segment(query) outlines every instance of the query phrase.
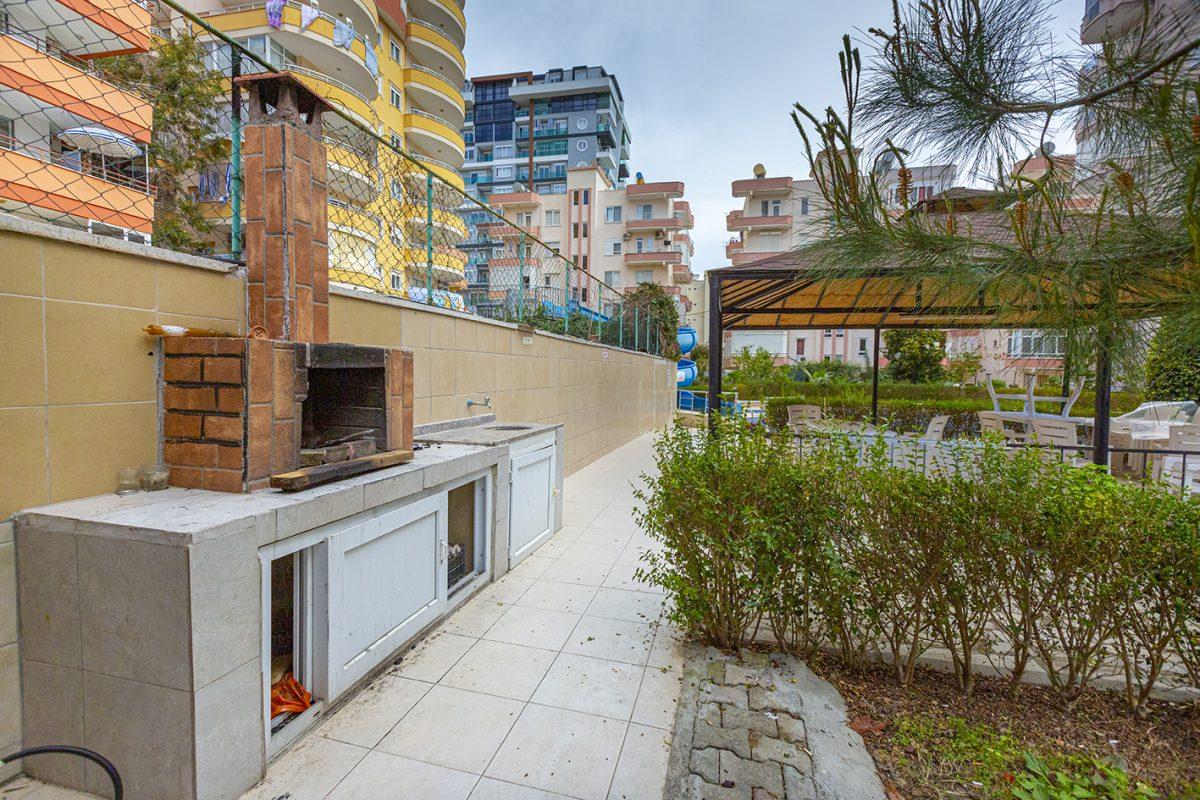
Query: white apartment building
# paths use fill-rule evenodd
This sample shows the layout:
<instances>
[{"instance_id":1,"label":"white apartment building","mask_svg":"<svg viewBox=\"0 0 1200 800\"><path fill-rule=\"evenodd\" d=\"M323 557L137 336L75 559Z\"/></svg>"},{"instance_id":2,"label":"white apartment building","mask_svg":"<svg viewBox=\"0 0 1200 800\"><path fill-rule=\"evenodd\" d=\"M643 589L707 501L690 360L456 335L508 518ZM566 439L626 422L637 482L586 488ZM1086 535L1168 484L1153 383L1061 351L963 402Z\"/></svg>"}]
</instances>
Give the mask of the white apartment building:
<instances>
[{"instance_id":1,"label":"white apartment building","mask_svg":"<svg viewBox=\"0 0 1200 800\"><path fill-rule=\"evenodd\" d=\"M614 184L603 170L595 165L566 169L566 192L561 194L541 194L524 190L491 195L489 201L507 220L530 231L554 250L619 293L633 293L641 283L657 283L676 299L682 319L693 303L683 289L692 282L693 243L688 233L694 225L689 204L683 200L684 184L678 181L636 183L622 186ZM488 282L497 287L518 285L517 269L525 268L524 285L540 299L561 302L565 277L561 258L544 258L532 264L518 265L514 259L490 259ZM578 272L570 277L571 299L585 309L607 313L605 307L614 300L611 296L597 297L595 285Z\"/></svg>"}]
</instances>

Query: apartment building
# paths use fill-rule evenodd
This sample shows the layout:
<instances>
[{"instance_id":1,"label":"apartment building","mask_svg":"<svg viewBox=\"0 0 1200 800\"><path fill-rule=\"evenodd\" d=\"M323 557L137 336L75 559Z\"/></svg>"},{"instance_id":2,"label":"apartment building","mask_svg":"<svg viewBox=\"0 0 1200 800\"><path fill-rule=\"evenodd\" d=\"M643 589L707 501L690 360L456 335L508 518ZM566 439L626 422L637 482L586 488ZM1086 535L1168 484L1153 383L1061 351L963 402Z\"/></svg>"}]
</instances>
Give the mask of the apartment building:
<instances>
[{"instance_id":1,"label":"apartment building","mask_svg":"<svg viewBox=\"0 0 1200 800\"><path fill-rule=\"evenodd\" d=\"M471 286L472 304L483 314L490 303L498 308L513 304L513 295L519 285L526 293L521 300L561 307L565 292L568 304L584 313L611 314L613 302L644 283L657 283L675 298L682 317L692 303L684 290L693 279L690 267L694 249L688 232L694 223L689 204L683 200L684 182L642 182L621 186L613 183L605 169L596 165L567 168L565 191L546 194L515 190L489 195L489 202L511 223L531 232L579 268L566 275L563 258L512 258L491 258ZM517 233L502 222L482 224L479 232L499 240ZM604 282L613 292L599 288L583 274L584 270Z\"/></svg>"},{"instance_id":2,"label":"apartment building","mask_svg":"<svg viewBox=\"0 0 1200 800\"><path fill-rule=\"evenodd\" d=\"M465 86L462 94L466 112L462 133L467 149L462 170L466 186L477 198L508 192L516 182L539 194L564 194L567 190L567 169L596 165L615 186L630 176L627 167L631 137L624 113L624 100L618 80L599 65L551 69L541 74L526 72L472 78Z\"/></svg>"},{"instance_id":3,"label":"apartment building","mask_svg":"<svg viewBox=\"0 0 1200 800\"><path fill-rule=\"evenodd\" d=\"M369 4L358 0L284 1L277 18L268 13L266 2L245 3L234 0L184 0L204 20L280 70L289 71L358 124L412 155L437 176L436 247L432 257L435 288L445 289L466 281L466 255L456 247L467 235L466 225L453 210L455 193L444 186L463 187L459 173L465 149L461 133L465 112L460 88L465 80L466 0L381 0ZM427 227L425 173L379 151L382 146L337 115L325 115L329 175L330 279L416 300L426 291L429 261L425 240ZM227 239L228 194L221 164L198 187ZM212 68L228 73L230 59L228 47L213 39L209 44ZM243 60L243 72L262 69Z\"/></svg>"},{"instance_id":4,"label":"apartment building","mask_svg":"<svg viewBox=\"0 0 1200 800\"><path fill-rule=\"evenodd\" d=\"M88 63L103 56L143 52L150 46L150 12L135 0L46 0L35 2L0 0L0 208L20 215L43 219L98 234L147 243L152 236L154 199L147 177L145 149L151 138L152 108L147 99L112 82Z\"/></svg>"}]
</instances>

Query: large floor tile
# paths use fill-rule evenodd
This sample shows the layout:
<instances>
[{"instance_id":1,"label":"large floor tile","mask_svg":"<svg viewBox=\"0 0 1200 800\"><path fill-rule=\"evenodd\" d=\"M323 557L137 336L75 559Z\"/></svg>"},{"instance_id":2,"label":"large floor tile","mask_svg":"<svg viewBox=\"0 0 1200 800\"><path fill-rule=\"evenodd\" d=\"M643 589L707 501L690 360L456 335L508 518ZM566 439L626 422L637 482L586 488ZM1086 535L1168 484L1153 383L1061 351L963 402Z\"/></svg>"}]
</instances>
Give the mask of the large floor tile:
<instances>
[{"instance_id":1,"label":"large floor tile","mask_svg":"<svg viewBox=\"0 0 1200 800\"><path fill-rule=\"evenodd\" d=\"M647 666L654 668L665 668L671 670L682 670L685 659L681 638L672 628L660 624L655 636Z\"/></svg>"},{"instance_id":2,"label":"large floor tile","mask_svg":"<svg viewBox=\"0 0 1200 800\"><path fill-rule=\"evenodd\" d=\"M578 540L567 547L561 558L570 560L594 562L609 565L614 564L621 552L621 547L615 545L599 544L592 544Z\"/></svg>"},{"instance_id":3,"label":"large floor tile","mask_svg":"<svg viewBox=\"0 0 1200 800\"><path fill-rule=\"evenodd\" d=\"M553 662L556 654L552 651L532 648L501 642L481 640L451 669L441 681L442 685L524 701L529 699Z\"/></svg>"},{"instance_id":4,"label":"large floor tile","mask_svg":"<svg viewBox=\"0 0 1200 800\"><path fill-rule=\"evenodd\" d=\"M628 720L632 714L644 670L639 666L566 653L562 653L556 659L532 697L532 702L617 719Z\"/></svg>"},{"instance_id":5,"label":"large floor tile","mask_svg":"<svg viewBox=\"0 0 1200 800\"><path fill-rule=\"evenodd\" d=\"M655 625L593 616L583 616L562 650L566 652L645 666L648 660L655 634Z\"/></svg>"},{"instance_id":6,"label":"large floor tile","mask_svg":"<svg viewBox=\"0 0 1200 800\"><path fill-rule=\"evenodd\" d=\"M632 717L633 722L662 729L673 729L678 701L682 688L682 673L677 670L654 667L649 667L644 674Z\"/></svg>"},{"instance_id":7,"label":"large floor tile","mask_svg":"<svg viewBox=\"0 0 1200 800\"><path fill-rule=\"evenodd\" d=\"M627 726L623 721L531 704L526 707L486 772L489 777L588 800L603 800L607 795Z\"/></svg>"},{"instance_id":8,"label":"large floor tile","mask_svg":"<svg viewBox=\"0 0 1200 800\"><path fill-rule=\"evenodd\" d=\"M508 572L504 579L513 579L517 578L536 579L540 577L553 562L553 560L540 553L540 547L539 551L526 557Z\"/></svg>"},{"instance_id":9,"label":"large floor tile","mask_svg":"<svg viewBox=\"0 0 1200 800\"><path fill-rule=\"evenodd\" d=\"M466 653L475 642L474 638L447 632L439 629L423 640L403 656L398 666L392 670L393 674L417 680L435 683Z\"/></svg>"},{"instance_id":10,"label":"large floor tile","mask_svg":"<svg viewBox=\"0 0 1200 800\"><path fill-rule=\"evenodd\" d=\"M327 738L372 749L430 689L432 684L387 673L373 681L344 706L340 708L321 725L318 733Z\"/></svg>"},{"instance_id":11,"label":"large floor tile","mask_svg":"<svg viewBox=\"0 0 1200 800\"><path fill-rule=\"evenodd\" d=\"M638 577L636 573L641 565L615 564L608 572L602 585L606 587L661 594L665 594L664 590Z\"/></svg>"},{"instance_id":12,"label":"large floor tile","mask_svg":"<svg viewBox=\"0 0 1200 800\"><path fill-rule=\"evenodd\" d=\"M487 777L482 777L470 796L470 800L570 800L566 796L534 788L498 780Z\"/></svg>"},{"instance_id":13,"label":"large floor tile","mask_svg":"<svg viewBox=\"0 0 1200 800\"><path fill-rule=\"evenodd\" d=\"M670 736L668 732L631 723L628 730L607 800L661 800L670 756Z\"/></svg>"},{"instance_id":14,"label":"large floor tile","mask_svg":"<svg viewBox=\"0 0 1200 800\"><path fill-rule=\"evenodd\" d=\"M628 544L633 534L627 531L612 530L593 526L586 529L576 539L576 543L600 545L623 548Z\"/></svg>"},{"instance_id":15,"label":"large floor tile","mask_svg":"<svg viewBox=\"0 0 1200 800\"><path fill-rule=\"evenodd\" d=\"M584 526L579 526L563 525L550 539L550 541L558 541L568 543L576 541L587 528Z\"/></svg>"},{"instance_id":16,"label":"large floor tile","mask_svg":"<svg viewBox=\"0 0 1200 800\"><path fill-rule=\"evenodd\" d=\"M507 574L487 586L475 597L505 603L514 603L535 582L532 578L516 576L511 574Z\"/></svg>"},{"instance_id":17,"label":"large floor tile","mask_svg":"<svg viewBox=\"0 0 1200 800\"><path fill-rule=\"evenodd\" d=\"M525 607L582 614L592 601L598 590L595 586L565 583L543 580L538 582L522 595L516 605Z\"/></svg>"},{"instance_id":18,"label":"large floor tile","mask_svg":"<svg viewBox=\"0 0 1200 800\"><path fill-rule=\"evenodd\" d=\"M576 614L517 606L511 606L483 637L487 640L497 641L537 648L558 651L565 644L580 617Z\"/></svg>"},{"instance_id":19,"label":"large floor tile","mask_svg":"<svg viewBox=\"0 0 1200 800\"><path fill-rule=\"evenodd\" d=\"M439 630L460 635L478 638L482 636L503 614L510 605L505 603L479 596L475 596L456 610L439 626Z\"/></svg>"},{"instance_id":20,"label":"large floor tile","mask_svg":"<svg viewBox=\"0 0 1200 800\"><path fill-rule=\"evenodd\" d=\"M570 560L563 558L558 560L542 574L542 580L548 580L597 586L604 584L606 577L611 569L611 565L602 563Z\"/></svg>"},{"instance_id":21,"label":"large floor tile","mask_svg":"<svg viewBox=\"0 0 1200 800\"><path fill-rule=\"evenodd\" d=\"M563 525L587 527L605 508L605 503L582 502L565 500L563 504Z\"/></svg>"},{"instance_id":22,"label":"large floor tile","mask_svg":"<svg viewBox=\"0 0 1200 800\"><path fill-rule=\"evenodd\" d=\"M466 800L479 778L475 775L373 750L328 796L328 800L366 800L370 798L427 798L441 800Z\"/></svg>"},{"instance_id":23,"label":"large floor tile","mask_svg":"<svg viewBox=\"0 0 1200 800\"><path fill-rule=\"evenodd\" d=\"M521 711L522 703L514 700L462 690L446 686L435 686L379 744L378 749L388 753L462 771L481 774L505 738Z\"/></svg>"},{"instance_id":24,"label":"large floor tile","mask_svg":"<svg viewBox=\"0 0 1200 800\"><path fill-rule=\"evenodd\" d=\"M658 594L609 588L600 588L585 611L586 615L651 624L656 622L661 615L664 604L664 597Z\"/></svg>"},{"instance_id":25,"label":"large floor tile","mask_svg":"<svg viewBox=\"0 0 1200 800\"><path fill-rule=\"evenodd\" d=\"M323 800L352 770L368 753L367 749L341 742L326 739L318 735L311 735L270 766L266 779L243 796L241 800L274 800L286 794L290 800Z\"/></svg>"},{"instance_id":26,"label":"large floor tile","mask_svg":"<svg viewBox=\"0 0 1200 800\"><path fill-rule=\"evenodd\" d=\"M83 793L55 785L45 783L23 776L19 776L0 787L0 795L6 800L96 800L94 795Z\"/></svg>"}]
</instances>

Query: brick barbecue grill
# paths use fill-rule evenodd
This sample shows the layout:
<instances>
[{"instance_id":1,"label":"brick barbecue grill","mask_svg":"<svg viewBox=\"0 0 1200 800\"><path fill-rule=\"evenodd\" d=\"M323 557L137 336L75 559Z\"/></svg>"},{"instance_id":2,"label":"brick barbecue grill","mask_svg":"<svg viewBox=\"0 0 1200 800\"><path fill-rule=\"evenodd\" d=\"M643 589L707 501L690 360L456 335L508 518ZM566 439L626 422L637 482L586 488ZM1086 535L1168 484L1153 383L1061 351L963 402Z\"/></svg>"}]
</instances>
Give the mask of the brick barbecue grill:
<instances>
[{"instance_id":1,"label":"brick barbecue grill","mask_svg":"<svg viewBox=\"0 0 1200 800\"><path fill-rule=\"evenodd\" d=\"M353 448L330 448L331 459L363 452L388 451L412 452L413 358L411 351L328 343L328 278L326 155L321 133L324 102L287 72L239 78L249 96L243 151L246 279L246 314L251 338L179 337L164 339L160 401L163 458L174 486L242 493L268 487L271 477L303 467L301 452L345 443ZM307 462L320 461L322 453L307 453ZM363 462L361 472L376 466Z\"/></svg>"}]
</instances>

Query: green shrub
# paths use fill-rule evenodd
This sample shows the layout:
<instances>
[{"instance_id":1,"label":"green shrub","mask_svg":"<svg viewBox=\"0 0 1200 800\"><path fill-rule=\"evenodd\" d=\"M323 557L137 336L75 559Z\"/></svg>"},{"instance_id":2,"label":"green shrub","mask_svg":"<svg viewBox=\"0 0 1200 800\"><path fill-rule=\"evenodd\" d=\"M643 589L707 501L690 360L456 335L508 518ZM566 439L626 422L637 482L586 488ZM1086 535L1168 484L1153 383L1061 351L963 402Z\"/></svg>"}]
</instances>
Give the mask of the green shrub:
<instances>
[{"instance_id":1,"label":"green shrub","mask_svg":"<svg viewBox=\"0 0 1200 800\"><path fill-rule=\"evenodd\" d=\"M1184 323L1164 321L1156 332L1150 346L1145 365L1147 397L1152 400L1171 401L1189 400L1200 401L1200 343Z\"/></svg>"},{"instance_id":2,"label":"green shrub","mask_svg":"<svg viewBox=\"0 0 1200 800\"><path fill-rule=\"evenodd\" d=\"M1080 798L1094 798L1098 800L1150 800L1159 796L1149 785L1130 780L1123 762L1115 758L1086 760L1083 764L1065 764L1055 770L1043 759L1028 752L1025 756L1025 769L1015 777L1013 796L1019 800L1076 800Z\"/></svg>"},{"instance_id":3,"label":"green shrub","mask_svg":"<svg viewBox=\"0 0 1200 800\"><path fill-rule=\"evenodd\" d=\"M1014 690L1032 661L1045 670L1059 707L1071 709L1105 662L1124 667L1129 708L1140 712L1173 658L1190 670L1191 685L1200 687L1200 499L1177 497L1162 485L1120 482L1095 466L1077 467L1032 448L1010 450L999 438L937 458L932 469L918 470L891 463L882 440L867 449L845 434L806 438L802 450L790 434L773 435L735 420L721 420L713 434L676 427L656 441L657 475L648 478L639 523L664 547L648 557L641 575L673 594L672 621L705 642L729 649L746 645L768 629L780 647L803 657L829 647L854 669L879 649L890 657L899 683L910 681L917 658L932 645L948 650L960 690L970 694L974 684L973 655L1003 651Z\"/></svg>"}]
</instances>

